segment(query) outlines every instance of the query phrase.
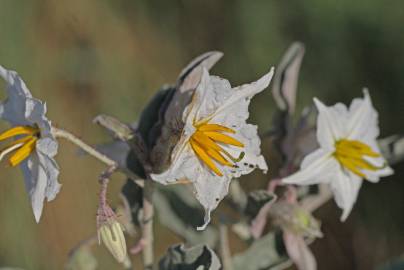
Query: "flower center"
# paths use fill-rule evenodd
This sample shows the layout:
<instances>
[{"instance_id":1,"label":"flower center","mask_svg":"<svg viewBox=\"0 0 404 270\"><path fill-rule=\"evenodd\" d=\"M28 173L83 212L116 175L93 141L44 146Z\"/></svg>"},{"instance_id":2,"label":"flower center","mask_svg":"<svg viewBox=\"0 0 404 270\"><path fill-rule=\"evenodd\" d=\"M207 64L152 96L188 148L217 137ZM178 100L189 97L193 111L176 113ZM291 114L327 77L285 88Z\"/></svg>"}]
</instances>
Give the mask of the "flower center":
<instances>
[{"instance_id":1,"label":"flower center","mask_svg":"<svg viewBox=\"0 0 404 270\"><path fill-rule=\"evenodd\" d=\"M342 139L335 142L335 149L334 156L342 166L349 170L360 177L365 178L365 174L361 170L366 170L375 171L381 169L381 168L374 165L367 161L364 157L380 157L380 154L373 151L371 147L357 140L352 140Z\"/></svg>"},{"instance_id":2,"label":"flower center","mask_svg":"<svg viewBox=\"0 0 404 270\"><path fill-rule=\"evenodd\" d=\"M237 167L236 162L239 162L244 156L244 152L241 152L238 158L234 157L221 147L219 144L230 145L243 148L244 144L232 137L223 133L228 133L235 134L234 130L224 126L216 124L209 124L205 122L194 124L195 130L189 141L193 150L200 160L205 164L218 176L223 176L222 172L218 168L214 161L224 166L233 167Z\"/></svg>"},{"instance_id":3,"label":"flower center","mask_svg":"<svg viewBox=\"0 0 404 270\"><path fill-rule=\"evenodd\" d=\"M15 166L22 162L25 159L34 151L36 143L39 137L40 133L38 128L29 126L16 126L0 134L0 142L16 136L23 136L17 139L12 142L7 144L4 148L0 150L0 161L8 154L14 151L16 152L10 157L9 162L11 166Z\"/></svg>"}]
</instances>

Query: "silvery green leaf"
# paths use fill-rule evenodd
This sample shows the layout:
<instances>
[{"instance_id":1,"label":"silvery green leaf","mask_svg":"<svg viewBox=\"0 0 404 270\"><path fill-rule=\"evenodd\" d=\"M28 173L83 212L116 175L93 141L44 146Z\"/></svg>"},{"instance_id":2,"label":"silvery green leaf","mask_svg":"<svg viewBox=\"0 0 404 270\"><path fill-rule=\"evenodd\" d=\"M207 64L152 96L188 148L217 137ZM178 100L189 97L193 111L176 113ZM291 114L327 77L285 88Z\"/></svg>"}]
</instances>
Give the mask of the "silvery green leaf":
<instances>
[{"instance_id":1,"label":"silvery green leaf","mask_svg":"<svg viewBox=\"0 0 404 270\"><path fill-rule=\"evenodd\" d=\"M316 131L314 121L314 119L311 119L313 115L313 107L306 107L302 112L296 124L295 125L289 124L281 145L281 150L283 154L286 158L287 165L293 164L294 165L298 165L305 156L315 150L318 146L316 135Z\"/></svg>"},{"instance_id":2,"label":"silvery green leaf","mask_svg":"<svg viewBox=\"0 0 404 270\"><path fill-rule=\"evenodd\" d=\"M295 42L289 47L287 51L284 55L278 67L277 72L274 79L273 96L280 110L284 111L288 111L289 114L293 114L295 108L297 88L297 84L299 73L300 67L304 54L304 45L299 42Z\"/></svg>"},{"instance_id":3,"label":"silvery green leaf","mask_svg":"<svg viewBox=\"0 0 404 270\"><path fill-rule=\"evenodd\" d=\"M123 123L114 117L104 114L100 114L93 119L93 123L95 123L105 128L105 129L109 131L112 136L122 141L127 141L133 138L134 134L134 132L132 128L128 125Z\"/></svg>"},{"instance_id":4,"label":"silvery green leaf","mask_svg":"<svg viewBox=\"0 0 404 270\"><path fill-rule=\"evenodd\" d=\"M197 231L193 229L203 221L203 212L198 203L192 195L190 190L186 187L181 185L168 186L158 185L156 188L153 199L159 221L162 224L174 232L185 240L187 244L193 245L198 244L206 244L213 247L217 240L217 231L211 227L209 227L204 231Z\"/></svg>"},{"instance_id":5,"label":"silvery green leaf","mask_svg":"<svg viewBox=\"0 0 404 270\"><path fill-rule=\"evenodd\" d=\"M190 248L185 248L184 245L174 245L169 248L166 255L159 261L159 270L217 270L221 269L221 265L219 260L216 254L208 247L204 245L201 245Z\"/></svg>"},{"instance_id":6,"label":"silvery green leaf","mask_svg":"<svg viewBox=\"0 0 404 270\"><path fill-rule=\"evenodd\" d=\"M113 140L115 141L105 143L103 144L98 144L96 147L97 150L108 157L116 162L120 168L126 168L126 161L128 156L131 149L127 142L126 142L119 140ZM80 154L87 154L83 152L85 151L81 151Z\"/></svg>"},{"instance_id":7,"label":"silvery green leaf","mask_svg":"<svg viewBox=\"0 0 404 270\"><path fill-rule=\"evenodd\" d=\"M389 164L395 164L404 160L404 135L394 135L386 138L380 139L379 138L378 143L382 152L383 156L385 157Z\"/></svg>"},{"instance_id":8,"label":"silvery green leaf","mask_svg":"<svg viewBox=\"0 0 404 270\"><path fill-rule=\"evenodd\" d=\"M253 270L270 269L274 269L274 267L287 261L286 257L279 254L276 248L277 245L274 233L268 233L268 234L257 240L246 250L233 256L233 262L234 270Z\"/></svg>"},{"instance_id":9,"label":"silvery green leaf","mask_svg":"<svg viewBox=\"0 0 404 270\"><path fill-rule=\"evenodd\" d=\"M29 157L22 162L20 166L23 172L26 189L30 197L34 215L36 222L39 222L42 212L45 198L49 201L53 200L59 192L61 186L58 181L59 168L54 158L58 149L58 143L52 134L51 129L52 128L50 120L46 116L47 107L45 103L38 99L34 98L21 77L14 71L8 70L0 66L0 75L6 82L7 99L0 103L0 118L8 122L13 126L29 126L39 128L40 136L36 142L35 151L31 153Z\"/></svg>"},{"instance_id":10,"label":"silvery green leaf","mask_svg":"<svg viewBox=\"0 0 404 270\"><path fill-rule=\"evenodd\" d=\"M181 72L178 79L178 83L176 84L181 84L182 82L186 80L190 73L192 73L195 69L203 67L209 70L210 69L215 65L218 60L223 56L223 52L213 51L212 52L208 52L201 55L192 60Z\"/></svg>"},{"instance_id":11,"label":"silvery green leaf","mask_svg":"<svg viewBox=\"0 0 404 270\"><path fill-rule=\"evenodd\" d=\"M122 194L124 198L125 199L131 215L132 222L136 225L140 226L141 211L143 207L143 189L130 179L129 178L122 188Z\"/></svg>"},{"instance_id":12,"label":"silvery green leaf","mask_svg":"<svg viewBox=\"0 0 404 270\"><path fill-rule=\"evenodd\" d=\"M276 198L276 195L267 191L268 190L256 190L248 194L247 203L245 210L245 214L251 218L252 218L256 217L259 212L262 208L263 207L269 203L273 202Z\"/></svg>"},{"instance_id":13,"label":"silvery green leaf","mask_svg":"<svg viewBox=\"0 0 404 270\"><path fill-rule=\"evenodd\" d=\"M161 133L161 129L162 121L166 109L172 97L174 89L169 87L163 87L152 99L143 111L138 122L137 131L140 135L146 144L149 152L152 149ZM126 163L128 168L143 179L147 178L146 177L143 168L134 151L130 151L127 157Z\"/></svg>"}]
</instances>

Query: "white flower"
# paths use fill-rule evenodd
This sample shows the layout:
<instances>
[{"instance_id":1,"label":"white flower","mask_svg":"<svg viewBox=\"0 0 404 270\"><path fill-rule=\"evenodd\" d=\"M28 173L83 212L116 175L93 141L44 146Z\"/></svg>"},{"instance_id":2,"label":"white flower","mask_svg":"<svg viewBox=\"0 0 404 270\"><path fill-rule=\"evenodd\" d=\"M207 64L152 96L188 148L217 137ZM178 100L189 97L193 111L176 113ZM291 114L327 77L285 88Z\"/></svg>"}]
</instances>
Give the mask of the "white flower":
<instances>
[{"instance_id":1,"label":"white flower","mask_svg":"<svg viewBox=\"0 0 404 270\"><path fill-rule=\"evenodd\" d=\"M0 76L7 82L7 98L4 102L0 103L0 118L10 123L12 128L0 134L0 141L6 140L15 137L16 140L10 143L0 151L0 161L9 153L14 152L9 159L10 166L15 166L19 164L23 172L27 191L30 196L34 215L37 222L39 222L43 207L45 196L49 202L53 200L59 191L61 185L57 181L59 170L58 166L53 158L57 152L58 144L51 132L51 122L45 117L46 109L46 104L39 100L33 97L23 81L15 71L10 71L0 66Z\"/></svg>"},{"instance_id":2,"label":"white flower","mask_svg":"<svg viewBox=\"0 0 404 270\"><path fill-rule=\"evenodd\" d=\"M203 230L210 221L210 213L218 204L228 192L229 183L232 178L247 174L257 167L262 170L267 171L267 164L260 152L260 140L257 134L257 126L245 123L249 115L248 108L251 98L256 94L264 90L269 84L273 75L273 67L270 72L254 83L248 84L233 88L227 80L214 76L210 76L208 72L204 67L201 80L193 95L192 101L185 110L183 114L184 127L180 138L171 155L171 163L168 169L160 174L151 174L152 179L164 184L172 183L186 178L193 183L197 198L205 209L205 224L197 229Z\"/></svg>"},{"instance_id":3,"label":"white flower","mask_svg":"<svg viewBox=\"0 0 404 270\"><path fill-rule=\"evenodd\" d=\"M341 221L346 220L357 198L358 193L364 179L374 182L378 182L381 176L391 175L394 171L386 164L386 160L381 155L376 139L379 135L378 118L378 114L372 105L368 90L364 89L364 98L353 99L349 109L344 105L338 102L335 106L328 107L315 98L314 101L319 113L317 121L317 138L320 148L305 157L301 164L301 169L294 174L283 179L283 182L289 184L308 185L322 183L328 183L334 195L335 200L338 206L343 209Z\"/></svg>"}]
</instances>

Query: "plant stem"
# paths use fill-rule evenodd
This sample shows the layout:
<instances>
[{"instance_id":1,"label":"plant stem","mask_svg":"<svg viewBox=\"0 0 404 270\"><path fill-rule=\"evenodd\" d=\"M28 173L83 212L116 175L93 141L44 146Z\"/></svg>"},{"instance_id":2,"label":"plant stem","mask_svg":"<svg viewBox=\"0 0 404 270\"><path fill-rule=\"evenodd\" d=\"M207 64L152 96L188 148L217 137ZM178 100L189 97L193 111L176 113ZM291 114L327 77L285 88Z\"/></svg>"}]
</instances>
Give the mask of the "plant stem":
<instances>
[{"instance_id":1,"label":"plant stem","mask_svg":"<svg viewBox=\"0 0 404 270\"><path fill-rule=\"evenodd\" d=\"M143 209L142 232L142 237L144 240L144 246L142 254L144 269L153 269L154 254L153 247L154 238L153 229L153 224L154 208L152 202L153 189L154 189L152 180L149 178L144 182L143 197Z\"/></svg>"},{"instance_id":2,"label":"plant stem","mask_svg":"<svg viewBox=\"0 0 404 270\"><path fill-rule=\"evenodd\" d=\"M65 139L74 144L91 156L97 159L105 164L109 167L113 167L118 168L118 164L113 160L107 156L103 154L93 147L86 143L82 140L70 132L60 128L52 127L52 134L57 138L61 138ZM118 169L139 185L143 187L143 181L139 180L138 176L129 170L124 169L119 167Z\"/></svg>"},{"instance_id":3,"label":"plant stem","mask_svg":"<svg viewBox=\"0 0 404 270\"><path fill-rule=\"evenodd\" d=\"M223 266L223 270L233 270L230 248L229 249L228 231L227 227L224 223L219 225L220 243L220 253L222 261Z\"/></svg>"}]
</instances>

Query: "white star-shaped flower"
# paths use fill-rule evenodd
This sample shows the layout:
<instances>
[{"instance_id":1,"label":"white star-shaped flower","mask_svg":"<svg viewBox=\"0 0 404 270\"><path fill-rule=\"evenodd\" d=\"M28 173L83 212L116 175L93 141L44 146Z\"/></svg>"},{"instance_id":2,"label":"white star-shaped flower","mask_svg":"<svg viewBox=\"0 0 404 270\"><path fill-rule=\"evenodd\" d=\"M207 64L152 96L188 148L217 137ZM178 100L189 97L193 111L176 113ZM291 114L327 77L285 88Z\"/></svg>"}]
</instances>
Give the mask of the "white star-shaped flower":
<instances>
[{"instance_id":1,"label":"white star-shaped flower","mask_svg":"<svg viewBox=\"0 0 404 270\"><path fill-rule=\"evenodd\" d=\"M203 230L210 221L210 213L218 204L228 192L229 184L232 178L247 174L257 168L266 171L268 166L260 152L260 140L257 133L257 126L245 123L249 116L248 108L251 98L256 94L264 90L269 84L273 75L274 69L257 81L252 83L233 88L228 81L219 77L209 75L208 71L204 67L201 80L193 95L191 102L184 111L183 116L184 127L180 138L171 155L171 163L168 169L162 173L151 175L152 179L164 184L174 183L179 180L187 179L193 183L197 199L203 206L205 210L205 224L197 229Z\"/></svg>"},{"instance_id":2,"label":"white star-shaped flower","mask_svg":"<svg viewBox=\"0 0 404 270\"><path fill-rule=\"evenodd\" d=\"M49 201L53 200L59 191L61 186L57 180L59 172L59 168L53 157L57 154L58 144L51 132L51 123L46 116L46 104L43 102L33 97L23 81L15 71L10 71L0 66L0 76L4 79L7 84L7 99L0 103L0 118L10 123L12 128L0 134L0 141L15 138L15 140L7 144L0 152L0 161L8 154L13 153L9 159L10 166L20 165L24 176L26 188L31 200L34 215L37 222L39 222L41 215L45 197Z\"/></svg>"},{"instance_id":3,"label":"white star-shaped flower","mask_svg":"<svg viewBox=\"0 0 404 270\"><path fill-rule=\"evenodd\" d=\"M338 206L343 209L341 221L346 220L354 205L360 188L364 179L374 182L378 182L381 176L391 175L393 171L387 164L385 159L382 156L376 140L379 134L378 119L378 113L373 107L368 91L364 89L364 98L355 98L348 109L344 104L338 103L334 106L328 107L315 98L314 101L319 113L317 120L317 138L320 148L305 157L301 164L301 169L297 172L283 179L283 183L289 184L308 185L322 183L328 183L334 195L335 200Z\"/></svg>"}]
</instances>

